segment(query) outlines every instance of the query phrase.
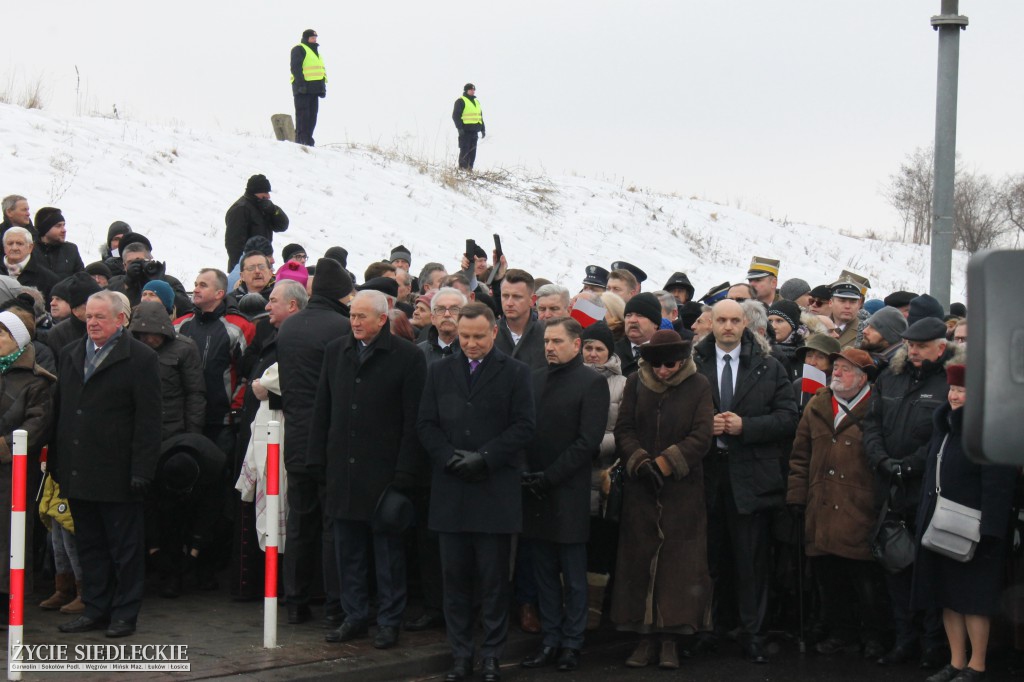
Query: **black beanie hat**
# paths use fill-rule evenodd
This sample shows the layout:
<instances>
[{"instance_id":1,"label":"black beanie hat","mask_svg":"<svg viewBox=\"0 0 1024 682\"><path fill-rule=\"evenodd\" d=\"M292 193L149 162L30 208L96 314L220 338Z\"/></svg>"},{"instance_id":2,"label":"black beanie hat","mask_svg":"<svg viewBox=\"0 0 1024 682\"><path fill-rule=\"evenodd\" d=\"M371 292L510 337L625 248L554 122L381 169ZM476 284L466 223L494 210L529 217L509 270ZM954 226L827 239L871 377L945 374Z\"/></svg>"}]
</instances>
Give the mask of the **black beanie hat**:
<instances>
[{"instance_id":1,"label":"black beanie hat","mask_svg":"<svg viewBox=\"0 0 1024 682\"><path fill-rule=\"evenodd\" d=\"M308 38L314 35L316 35L316 31L313 29L306 29L302 34L302 42L304 43L308 42Z\"/></svg>"},{"instance_id":2,"label":"black beanie hat","mask_svg":"<svg viewBox=\"0 0 1024 682\"><path fill-rule=\"evenodd\" d=\"M92 276L101 275L109 280L112 276L110 268L102 262L95 262L88 264L85 268L85 272Z\"/></svg>"},{"instance_id":3,"label":"black beanie hat","mask_svg":"<svg viewBox=\"0 0 1024 682\"><path fill-rule=\"evenodd\" d=\"M919 320L931 317L939 320L943 320L945 312L938 300L928 294L923 294L910 301L908 319L907 317L908 326L912 326Z\"/></svg>"},{"instance_id":4,"label":"black beanie hat","mask_svg":"<svg viewBox=\"0 0 1024 682\"><path fill-rule=\"evenodd\" d=\"M660 326L662 319L662 308L659 300L653 293L645 292L632 297L625 305L624 316L634 312L652 321L656 327Z\"/></svg>"},{"instance_id":5,"label":"black beanie hat","mask_svg":"<svg viewBox=\"0 0 1024 682\"><path fill-rule=\"evenodd\" d=\"M67 300L72 309L84 304L93 293L101 291L101 287L96 282L91 275L82 270L71 277L68 287L69 298Z\"/></svg>"},{"instance_id":6,"label":"black beanie hat","mask_svg":"<svg viewBox=\"0 0 1024 682\"><path fill-rule=\"evenodd\" d=\"M583 329L580 337L582 345L591 340L597 341L603 344L607 348L609 355L614 354L614 337L608 325L603 320L595 323Z\"/></svg>"},{"instance_id":7,"label":"black beanie hat","mask_svg":"<svg viewBox=\"0 0 1024 682\"><path fill-rule=\"evenodd\" d=\"M348 251L342 247L338 246L334 246L327 249L324 255L325 258L331 259L340 264L343 268L347 267L347 261Z\"/></svg>"},{"instance_id":8,"label":"black beanie hat","mask_svg":"<svg viewBox=\"0 0 1024 682\"><path fill-rule=\"evenodd\" d=\"M308 255L305 249L301 245L294 243L290 243L285 246L282 251L282 257L285 262L291 260L293 256L300 253Z\"/></svg>"},{"instance_id":9,"label":"black beanie hat","mask_svg":"<svg viewBox=\"0 0 1024 682\"><path fill-rule=\"evenodd\" d=\"M466 83L464 86L464 93L468 91L469 90L475 90L475 85L472 83Z\"/></svg>"},{"instance_id":10,"label":"black beanie hat","mask_svg":"<svg viewBox=\"0 0 1024 682\"><path fill-rule=\"evenodd\" d=\"M273 249L271 241L262 235L255 235L247 240L243 247L243 255L254 251L259 252L269 257L273 258Z\"/></svg>"},{"instance_id":11,"label":"black beanie hat","mask_svg":"<svg viewBox=\"0 0 1024 682\"><path fill-rule=\"evenodd\" d=\"M411 251L403 245L400 245L395 247L391 250L389 262L393 263L396 259L403 259L410 263L410 267L412 262Z\"/></svg>"},{"instance_id":12,"label":"black beanie hat","mask_svg":"<svg viewBox=\"0 0 1024 682\"><path fill-rule=\"evenodd\" d=\"M187 452L180 450L166 458L161 465L158 477L161 484L168 491L181 494L187 492L193 488L200 476L200 468L194 457Z\"/></svg>"},{"instance_id":13,"label":"black beanie hat","mask_svg":"<svg viewBox=\"0 0 1024 682\"><path fill-rule=\"evenodd\" d=\"M123 236L119 246L119 253L123 254L126 247L133 243L140 243L144 245L148 251L152 252L153 249L150 240L142 234L135 232L129 232Z\"/></svg>"},{"instance_id":14,"label":"black beanie hat","mask_svg":"<svg viewBox=\"0 0 1024 682\"><path fill-rule=\"evenodd\" d=\"M50 296L51 298L55 297L70 303L70 285L73 277L68 277L51 286Z\"/></svg>"},{"instance_id":15,"label":"black beanie hat","mask_svg":"<svg viewBox=\"0 0 1024 682\"><path fill-rule=\"evenodd\" d=\"M788 322L794 332L800 325L800 319L801 311L798 305L790 300L781 299L771 304L767 312L768 316L774 315L782 318Z\"/></svg>"},{"instance_id":16,"label":"black beanie hat","mask_svg":"<svg viewBox=\"0 0 1024 682\"><path fill-rule=\"evenodd\" d=\"M59 208L51 207L42 207L36 212L34 224L37 231L40 237L44 235L58 223L66 221Z\"/></svg>"},{"instance_id":17,"label":"black beanie hat","mask_svg":"<svg viewBox=\"0 0 1024 682\"><path fill-rule=\"evenodd\" d=\"M247 182L246 189L246 193L254 195L260 193L271 193L271 186L269 180L263 174L257 174L250 177Z\"/></svg>"},{"instance_id":18,"label":"black beanie hat","mask_svg":"<svg viewBox=\"0 0 1024 682\"><path fill-rule=\"evenodd\" d=\"M352 280L339 262L329 257L325 257L318 260L312 287L312 293L333 300L339 300L349 295L353 290Z\"/></svg>"}]
</instances>

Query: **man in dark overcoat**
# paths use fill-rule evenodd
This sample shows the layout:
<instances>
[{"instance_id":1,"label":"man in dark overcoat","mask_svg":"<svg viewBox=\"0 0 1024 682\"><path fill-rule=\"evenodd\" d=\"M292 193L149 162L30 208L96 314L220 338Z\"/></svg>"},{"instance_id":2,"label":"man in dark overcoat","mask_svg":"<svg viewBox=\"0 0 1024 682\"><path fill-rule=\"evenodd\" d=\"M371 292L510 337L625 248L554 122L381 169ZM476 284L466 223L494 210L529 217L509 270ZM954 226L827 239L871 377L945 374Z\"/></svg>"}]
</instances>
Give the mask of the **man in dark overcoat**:
<instances>
[{"instance_id":1,"label":"man in dark overcoat","mask_svg":"<svg viewBox=\"0 0 1024 682\"><path fill-rule=\"evenodd\" d=\"M49 451L48 466L70 503L75 526L75 535L82 570L82 598L86 610L73 620L60 626L61 632L72 633L105 628L108 638L134 634L144 588L144 533L143 494L154 477L160 453L162 402L157 352L135 339L124 327L126 317L116 294L104 290L90 296L86 305L87 339L67 345L60 354L55 416L56 434Z\"/></svg>"},{"instance_id":2,"label":"man in dark overcoat","mask_svg":"<svg viewBox=\"0 0 1024 682\"><path fill-rule=\"evenodd\" d=\"M578 668L588 611L586 543L589 537L590 513L591 464L597 457L607 421L610 396L607 379L584 365L580 354L582 326L573 318L563 317L544 322L544 343L548 367L533 371L533 388L537 409L537 430L533 441L526 451L527 472L523 476L524 536L533 540L533 567L537 585L543 638L541 650L521 662L524 667L539 667L557 662L559 671L570 671Z\"/></svg>"},{"instance_id":3,"label":"man in dark overcoat","mask_svg":"<svg viewBox=\"0 0 1024 682\"><path fill-rule=\"evenodd\" d=\"M479 594L480 613L483 629L483 679L493 682L500 678L499 661L507 638L508 620L509 562L512 535L522 530L522 449L534 438L535 413L529 368L493 347L498 330L492 310L483 304L471 303L461 310L458 329L461 351L430 365L417 423L418 435L432 463L432 493L428 527L440 533L444 591L444 612L455 663L445 679L456 682L472 674L474 649L473 639L475 594Z\"/></svg>"},{"instance_id":4,"label":"man in dark overcoat","mask_svg":"<svg viewBox=\"0 0 1024 682\"><path fill-rule=\"evenodd\" d=\"M378 591L377 633L373 645L384 650L397 643L398 631L406 603L405 559L402 534L380 530L373 523L377 503L389 485L402 490L413 486L419 453L416 420L426 372L426 360L414 344L390 333L387 296L377 291L365 290L356 295L351 308L352 334L328 343L311 424L307 463L313 471L326 473L326 512L332 519L345 621L327 636L327 641L342 642L366 635L369 619L368 564L367 547L372 540Z\"/></svg>"}]
</instances>

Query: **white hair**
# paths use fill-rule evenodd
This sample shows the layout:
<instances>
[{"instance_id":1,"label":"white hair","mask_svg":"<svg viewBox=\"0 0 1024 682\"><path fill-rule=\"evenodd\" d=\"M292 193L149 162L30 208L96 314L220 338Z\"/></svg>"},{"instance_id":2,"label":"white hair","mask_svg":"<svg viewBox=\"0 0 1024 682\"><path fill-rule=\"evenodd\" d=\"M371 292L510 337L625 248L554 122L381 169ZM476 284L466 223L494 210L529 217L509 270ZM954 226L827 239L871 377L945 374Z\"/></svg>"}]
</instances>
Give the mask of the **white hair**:
<instances>
[{"instance_id":1,"label":"white hair","mask_svg":"<svg viewBox=\"0 0 1024 682\"><path fill-rule=\"evenodd\" d=\"M468 298L459 290L453 287L442 287L435 292L431 300L430 307L432 313L436 312L438 305L438 299L442 296L457 296L460 300L460 307L465 306L468 302Z\"/></svg>"},{"instance_id":2,"label":"white hair","mask_svg":"<svg viewBox=\"0 0 1024 682\"><path fill-rule=\"evenodd\" d=\"M373 290L364 290L358 292L353 300L353 303L362 300L366 300L372 304L375 314L382 315L386 315L389 309L388 300L388 296L379 291Z\"/></svg>"},{"instance_id":3,"label":"white hair","mask_svg":"<svg viewBox=\"0 0 1024 682\"><path fill-rule=\"evenodd\" d=\"M3 241L6 244L8 236L13 235L21 235L28 244L33 244L33 238L31 232L25 228L18 226L11 226L4 232Z\"/></svg>"}]
</instances>

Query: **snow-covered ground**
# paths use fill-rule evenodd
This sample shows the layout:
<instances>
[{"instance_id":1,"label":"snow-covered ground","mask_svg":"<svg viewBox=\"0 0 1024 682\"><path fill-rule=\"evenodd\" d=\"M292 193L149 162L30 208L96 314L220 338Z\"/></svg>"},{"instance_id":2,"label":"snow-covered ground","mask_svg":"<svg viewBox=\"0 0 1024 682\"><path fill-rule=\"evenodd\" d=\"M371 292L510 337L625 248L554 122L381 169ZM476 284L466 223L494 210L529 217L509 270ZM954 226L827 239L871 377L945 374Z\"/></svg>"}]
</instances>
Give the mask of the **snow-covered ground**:
<instances>
[{"instance_id":1,"label":"snow-covered ground","mask_svg":"<svg viewBox=\"0 0 1024 682\"><path fill-rule=\"evenodd\" d=\"M880 297L893 290L926 291L928 280L928 247L844 236L822 226L775 222L740 210L680 195L666 195L581 177L547 176L521 169L488 169L486 146L481 146L479 174L469 177L450 168L452 164L432 164L390 152L358 147L308 148L264 138L101 118L72 118L0 104L0 195L25 194L33 211L47 204L61 208L67 220L69 240L77 243L86 263L96 260L110 222L122 219L152 240L156 258L168 261L168 271L189 285L200 267L225 267L223 212L242 194L248 176L262 172L272 181L273 199L291 218L290 230L274 237L277 251L290 241L304 245L313 262L330 246L341 245L350 252L348 267L359 276L368 263L386 257L398 243L411 248L414 271L430 260L455 267L468 237L490 250L491 234L498 233L511 266L577 289L586 264L624 260L642 267L651 277L644 290L660 287L674 270L686 272L700 294L724 280L743 281L752 255L781 259L780 282L798 276L813 285L833 282L844 268L869 277L873 286L868 295ZM965 299L966 253L954 254L952 299Z\"/></svg>"}]
</instances>

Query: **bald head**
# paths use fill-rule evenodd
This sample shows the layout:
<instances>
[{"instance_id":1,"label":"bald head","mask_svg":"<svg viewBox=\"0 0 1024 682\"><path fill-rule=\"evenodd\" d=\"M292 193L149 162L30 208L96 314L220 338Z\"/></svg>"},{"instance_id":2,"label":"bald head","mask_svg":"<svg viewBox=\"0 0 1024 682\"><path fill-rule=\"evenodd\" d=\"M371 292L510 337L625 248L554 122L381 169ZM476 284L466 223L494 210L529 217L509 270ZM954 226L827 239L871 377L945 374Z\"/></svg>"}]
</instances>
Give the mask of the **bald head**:
<instances>
[{"instance_id":1,"label":"bald head","mask_svg":"<svg viewBox=\"0 0 1024 682\"><path fill-rule=\"evenodd\" d=\"M739 345L746 325L744 313L740 304L735 301L726 299L717 303L712 307L712 333L716 341L716 345L724 351L731 351Z\"/></svg>"}]
</instances>

